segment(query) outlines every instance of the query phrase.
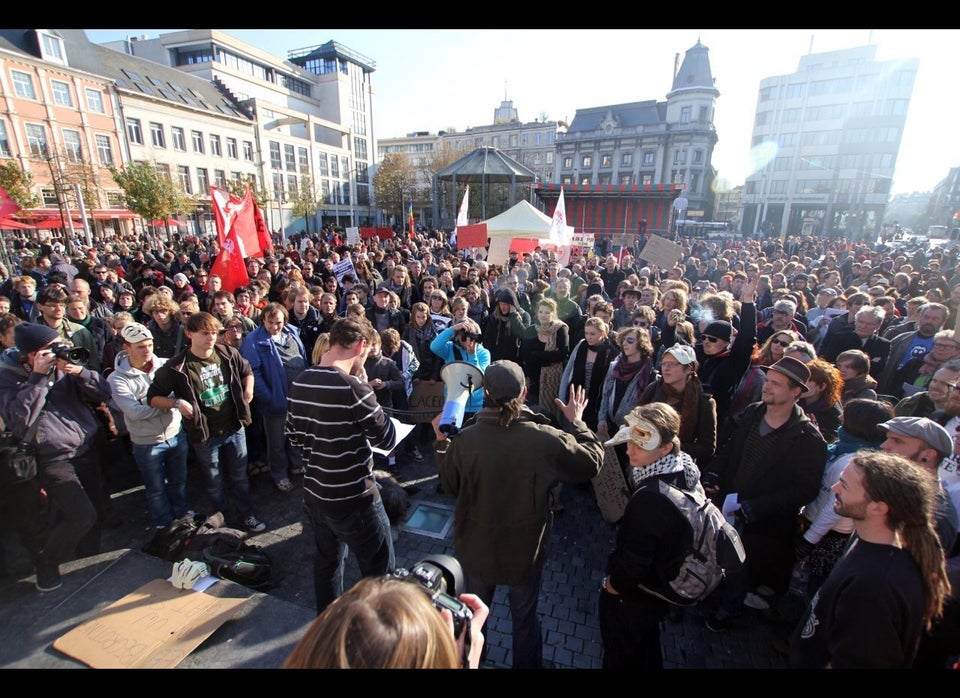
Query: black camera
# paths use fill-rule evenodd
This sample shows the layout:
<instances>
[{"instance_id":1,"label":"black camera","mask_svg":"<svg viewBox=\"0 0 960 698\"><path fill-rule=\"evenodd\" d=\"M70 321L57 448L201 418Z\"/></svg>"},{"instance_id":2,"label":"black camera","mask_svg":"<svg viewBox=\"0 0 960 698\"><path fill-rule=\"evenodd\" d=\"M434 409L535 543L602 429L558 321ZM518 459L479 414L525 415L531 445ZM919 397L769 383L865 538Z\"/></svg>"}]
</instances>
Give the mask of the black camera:
<instances>
[{"instance_id":1,"label":"black camera","mask_svg":"<svg viewBox=\"0 0 960 698\"><path fill-rule=\"evenodd\" d=\"M81 347L75 347L65 343L59 343L50 345L49 349L57 358L73 364L85 364L89 357L89 351Z\"/></svg>"},{"instance_id":2,"label":"black camera","mask_svg":"<svg viewBox=\"0 0 960 698\"><path fill-rule=\"evenodd\" d=\"M457 597L462 592L464 584L462 569L459 562L453 557L445 555L435 555L423 559L409 569L399 568L392 573L394 577L417 583L428 595L438 611L445 609L450 610L453 617L455 637L459 637L463 629L473 617L472 610Z\"/></svg>"}]
</instances>

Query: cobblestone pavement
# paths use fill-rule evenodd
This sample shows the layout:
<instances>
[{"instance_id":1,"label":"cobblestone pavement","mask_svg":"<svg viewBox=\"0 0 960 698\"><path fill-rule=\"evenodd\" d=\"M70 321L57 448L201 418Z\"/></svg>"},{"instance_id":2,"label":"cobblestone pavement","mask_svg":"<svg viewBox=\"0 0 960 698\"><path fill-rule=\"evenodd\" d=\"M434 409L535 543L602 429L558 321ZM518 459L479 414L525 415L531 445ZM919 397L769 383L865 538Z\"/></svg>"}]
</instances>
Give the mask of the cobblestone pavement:
<instances>
[{"instance_id":1,"label":"cobblestone pavement","mask_svg":"<svg viewBox=\"0 0 960 698\"><path fill-rule=\"evenodd\" d=\"M565 509L556 516L539 602L544 638L544 660L559 669L600 669L602 649L597 618L598 596L605 560L614 540L615 529L602 520L591 487L565 485L560 496ZM786 658L776 650L785 640L788 629L763 621L749 608L733 628L717 634L705 628L706 609L697 607L683 610L664 622L662 637L666 667L689 669L757 669L786 668ZM285 494L276 489L267 473L251 477L251 492L256 515L267 523L267 530L250 539L268 550L275 564L277 583L268 593L289 602L310 608L314 606L311 535L302 524L302 476L292 477L296 488ZM151 534L139 475L131 464L111 464L110 471L114 505L123 525L103 531L102 551L142 547ZM436 471L431 446L424 444L422 463L400 459L398 478L411 495L411 513L419 502L453 510L455 498L437 492ZM505 587L497 590L485 635L489 647L485 668L503 668L511 666L511 627ZM440 539L402 528L395 533L397 566L409 567L430 554L454 554L451 531ZM3 536L9 580L33 575L27 557L12 535ZM199 476L191 467L189 490L194 508L203 511L204 501ZM347 564L347 584L352 584L360 575L352 555Z\"/></svg>"}]
</instances>

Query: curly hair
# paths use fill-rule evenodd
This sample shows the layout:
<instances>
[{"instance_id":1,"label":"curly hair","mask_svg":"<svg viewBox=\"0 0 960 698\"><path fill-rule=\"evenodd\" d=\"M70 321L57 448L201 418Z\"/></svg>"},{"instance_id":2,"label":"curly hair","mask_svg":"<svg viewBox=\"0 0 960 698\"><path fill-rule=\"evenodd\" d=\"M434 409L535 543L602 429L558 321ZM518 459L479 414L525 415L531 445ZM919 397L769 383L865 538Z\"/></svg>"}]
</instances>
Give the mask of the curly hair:
<instances>
[{"instance_id":1,"label":"curly hair","mask_svg":"<svg viewBox=\"0 0 960 698\"><path fill-rule=\"evenodd\" d=\"M824 387L820 397L829 405L839 403L843 389L843 380L839 371L834 365L822 358L818 358L806 364L810 372L810 378L808 382L812 382Z\"/></svg>"}]
</instances>

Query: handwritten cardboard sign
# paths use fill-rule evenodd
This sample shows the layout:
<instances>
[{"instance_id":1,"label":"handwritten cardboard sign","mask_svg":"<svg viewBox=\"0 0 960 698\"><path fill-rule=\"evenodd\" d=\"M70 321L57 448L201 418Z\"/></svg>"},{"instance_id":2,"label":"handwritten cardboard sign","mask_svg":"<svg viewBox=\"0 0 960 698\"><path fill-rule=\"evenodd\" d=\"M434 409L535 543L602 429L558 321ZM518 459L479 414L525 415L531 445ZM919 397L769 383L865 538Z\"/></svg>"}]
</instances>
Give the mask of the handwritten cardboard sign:
<instances>
[{"instance_id":1,"label":"handwritten cardboard sign","mask_svg":"<svg viewBox=\"0 0 960 698\"><path fill-rule=\"evenodd\" d=\"M443 411L444 399L444 386L443 382L430 383L422 381L413 385L413 390L409 399L409 415L405 416L405 421L412 423L430 423L436 415Z\"/></svg>"},{"instance_id":2,"label":"handwritten cardboard sign","mask_svg":"<svg viewBox=\"0 0 960 698\"><path fill-rule=\"evenodd\" d=\"M681 258L683 254L682 246L661 236L651 235L642 249L640 253L641 258L659 267L668 269L673 267Z\"/></svg>"},{"instance_id":3,"label":"handwritten cardboard sign","mask_svg":"<svg viewBox=\"0 0 960 698\"><path fill-rule=\"evenodd\" d=\"M94 617L58 638L53 645L55 649L95 668L173 668L236 613L249 600L242 598L220 598L190 590L179 590L163 579L157 579L116 601Z\"/></svg>"}]
</instances>

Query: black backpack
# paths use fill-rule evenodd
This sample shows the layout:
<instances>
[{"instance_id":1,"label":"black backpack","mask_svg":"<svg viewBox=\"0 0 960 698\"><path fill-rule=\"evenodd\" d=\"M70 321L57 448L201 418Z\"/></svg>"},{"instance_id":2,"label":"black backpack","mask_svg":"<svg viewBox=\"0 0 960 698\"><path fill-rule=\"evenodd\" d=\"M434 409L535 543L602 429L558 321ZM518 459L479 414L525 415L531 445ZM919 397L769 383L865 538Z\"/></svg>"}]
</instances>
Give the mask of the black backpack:
<instances>
[{"instance_id":1,"label":"black backpack","mask_svg":"<svg viewBox=\"0 0 960 698\"><path fill-rule=\"evenodd\" d=\"M210 566L212 575L233 581L256 590L265 590L273 587L273 563L268 554L258 546L244 541L235 544L225 539L218 539L203 549L201 559Z\"/></svg>"}]
</instances>

